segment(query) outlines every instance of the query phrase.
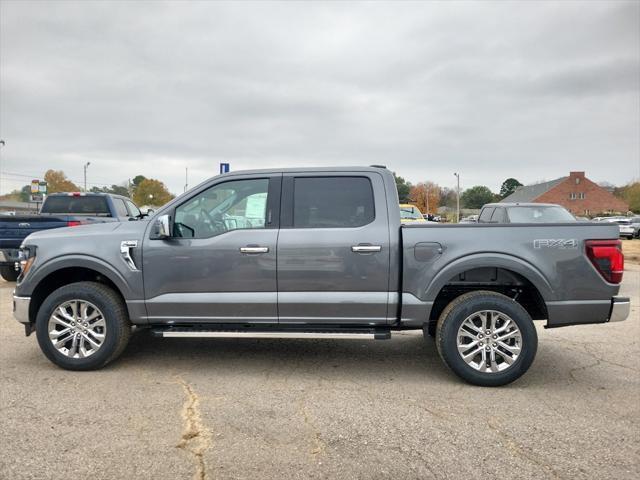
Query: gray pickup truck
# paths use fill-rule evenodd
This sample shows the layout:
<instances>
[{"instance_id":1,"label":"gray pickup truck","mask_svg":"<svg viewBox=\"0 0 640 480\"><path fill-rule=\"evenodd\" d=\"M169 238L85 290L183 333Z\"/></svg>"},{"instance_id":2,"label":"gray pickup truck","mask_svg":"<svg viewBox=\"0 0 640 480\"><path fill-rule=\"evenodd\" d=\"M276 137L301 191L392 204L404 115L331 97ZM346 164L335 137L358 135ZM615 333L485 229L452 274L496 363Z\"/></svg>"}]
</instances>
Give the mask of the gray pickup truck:
<instances>
[{"instance_id":1,"label":"gray pickup truck","mask_svg":"<svg viewBox=\"0 0 640 480\"><path fill-rule=\"evenodd\" d=\"M20 251L22 270L14 295L14 315L29 334L35 331L41 349L53 363L70 370L98 369L116 358L125 348L133 326L150 328L157 336L187 338L198 337L388 339L393 331L422 328L426 337L433 336L442 360L461 378L477 385L498 386L519 378L532 364L538 347L534 320L544 320L549 327L622 321L629 315L630 299L617 296L624 266L617 225L588 223L443 225L426 223L401 225L396 188L391 171L376 166L353 168L285 169L241 171L213 177L164 206L149 220L75 227L71 237L66 229L35 233L25 240Z\"/></svg>"}]
</instances>

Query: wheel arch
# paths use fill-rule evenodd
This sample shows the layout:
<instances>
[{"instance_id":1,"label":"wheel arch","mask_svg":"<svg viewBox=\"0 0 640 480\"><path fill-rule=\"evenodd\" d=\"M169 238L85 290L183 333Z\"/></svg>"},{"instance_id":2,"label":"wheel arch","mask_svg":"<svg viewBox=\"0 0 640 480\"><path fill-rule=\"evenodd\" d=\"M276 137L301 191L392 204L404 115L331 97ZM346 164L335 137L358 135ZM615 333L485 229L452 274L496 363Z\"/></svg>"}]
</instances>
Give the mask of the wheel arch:
<instances>
[{"instance_id":1,"label":"wheel arch","mask_svg":"<svg viewBox=\"0 0 640 480\"><path fill-rule=\"evenodd\" d=\"M35 272L34 278L28 278L30 284L34 286L30 292L29 317L31 323L35 322L36 315L44 300L55 290L68 284L83 281L94 281L109 286L126 304L126 299L131 297L131 293L124 279L118 272L106 263L92 257L75 256L71 257L63 257L50 262L42 266Z\"/></svg>"},{"instance_id":2,"label":"wheel arch","mask_svg":"<svg viewBox=\"0 0 640 480\"><path fill-rule=\"evenodd\" d=\"M481 254L462 258L450 264L436 275L427 288L425 294L426 300L433 304L429 314L428 323L433 324L447 305L458 297L469 292L479 290L488 290L506 295L521 304L533 319L544 319L548 317L546 302L554 299L554 292L551 286L542 273L536 267L521 259L500 254Z\"/></svg>"}]
</instances>

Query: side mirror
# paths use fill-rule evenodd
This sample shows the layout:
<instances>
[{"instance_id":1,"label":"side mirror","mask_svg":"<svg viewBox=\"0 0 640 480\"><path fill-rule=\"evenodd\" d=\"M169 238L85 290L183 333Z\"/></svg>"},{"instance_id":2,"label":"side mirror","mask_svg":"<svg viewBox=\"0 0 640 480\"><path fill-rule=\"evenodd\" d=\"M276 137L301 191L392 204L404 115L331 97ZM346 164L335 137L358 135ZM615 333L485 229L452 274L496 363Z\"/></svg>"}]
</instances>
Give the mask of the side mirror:
<instances>
[{"instance_id":1,"label":"side mirror","mask_svg":"<svg viewBox=\"0 0 640 480\"><path fill-rule=\"evenodd\" d=\"M162 215L155 219L152 231L150 237L152 239L165 239L171 237L170 226L170 219L169 215Z\"/></svg>"}]
</instances>

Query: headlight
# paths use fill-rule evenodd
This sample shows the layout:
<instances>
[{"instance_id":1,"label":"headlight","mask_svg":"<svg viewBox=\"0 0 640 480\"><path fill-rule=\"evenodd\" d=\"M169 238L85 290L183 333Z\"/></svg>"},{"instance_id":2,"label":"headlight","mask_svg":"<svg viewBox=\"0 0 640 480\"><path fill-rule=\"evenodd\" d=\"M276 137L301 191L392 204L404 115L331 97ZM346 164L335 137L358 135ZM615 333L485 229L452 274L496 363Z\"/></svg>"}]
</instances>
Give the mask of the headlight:
<instances>
[{"instance_id":1,"label":"headlight","mask_svg":"<svg viewBox=\"0 0 640 480\"><path fill-rule=\"evenodd\" d=\"M21 271L21 276L25 277L32 266L35 260L36 256L36 246L22 246L18 253L19 263Z\"/></svg>"}]
</instances>

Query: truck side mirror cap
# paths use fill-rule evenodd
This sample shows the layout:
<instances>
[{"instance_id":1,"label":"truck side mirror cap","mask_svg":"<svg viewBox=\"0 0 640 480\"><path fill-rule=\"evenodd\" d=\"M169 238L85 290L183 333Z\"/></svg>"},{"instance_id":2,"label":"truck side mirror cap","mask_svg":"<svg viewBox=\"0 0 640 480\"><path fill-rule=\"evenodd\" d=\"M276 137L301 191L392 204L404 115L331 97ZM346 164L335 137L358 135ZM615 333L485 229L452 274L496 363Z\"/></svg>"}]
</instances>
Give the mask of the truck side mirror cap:
<instances>
[{"instance_id":1,"label":"truck side mirror cap","mask_svg":"<svg viewBox=\"0 0 640 480\"><path fill-rule=\"evenodd\" d=\"M170 215L162 215L155 219L152 231L149 239L165 239L171 237L170 230Z\"/></svg>"}]
</instances>

